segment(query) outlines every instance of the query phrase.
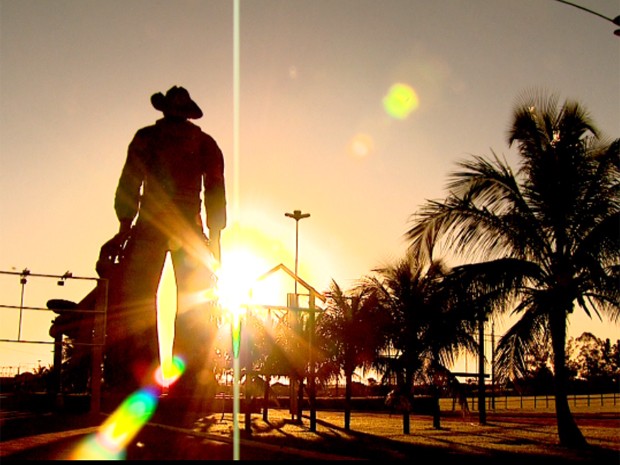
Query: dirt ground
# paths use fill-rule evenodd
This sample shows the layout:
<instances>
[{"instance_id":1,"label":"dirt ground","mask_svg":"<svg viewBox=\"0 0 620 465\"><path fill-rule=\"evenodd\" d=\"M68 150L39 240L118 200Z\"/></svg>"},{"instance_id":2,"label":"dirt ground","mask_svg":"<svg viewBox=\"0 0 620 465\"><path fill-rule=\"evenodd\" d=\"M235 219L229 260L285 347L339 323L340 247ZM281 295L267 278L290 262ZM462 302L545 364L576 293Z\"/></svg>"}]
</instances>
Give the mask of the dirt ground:
<instances>
[{"instance_id":1,"label":"dirt ground","mask_svg":"<svg viewBox=\"0 0 620 465\"><path fill-rule=\"evenodd\" d=\"M304 416L301 422L294 421L287 410L270 410L267 422L260 413L251 415L251 434L247 434L243 414L239 418L240 435L239 446L241 460L407 460L422 457L449 463L514 464L558 464L575 463L620 464L620 408L615 407L602 411L574 411L577 422L591 446L584 450L572 450L558 446L554 414L548 411L489 411L486 425L480 425L476 415L464 416L447 411L442 417L440 429L433 429L430 416L412 415L410 435L402 434L402 417L398 414L370 412L352 412L350 431L343 430L344 416L342 412L317 411L315 431L311 431L309 418ZM131 460L231 460L233 456L233 419L231 413L203 415L186 414L161 408L137 434L126 449L124 458ZM3 417L1 427L0 456L2 460L43 460L68 458L71 451L96 432L104 416L41 414Z\"/></svg>"}]
</instances>

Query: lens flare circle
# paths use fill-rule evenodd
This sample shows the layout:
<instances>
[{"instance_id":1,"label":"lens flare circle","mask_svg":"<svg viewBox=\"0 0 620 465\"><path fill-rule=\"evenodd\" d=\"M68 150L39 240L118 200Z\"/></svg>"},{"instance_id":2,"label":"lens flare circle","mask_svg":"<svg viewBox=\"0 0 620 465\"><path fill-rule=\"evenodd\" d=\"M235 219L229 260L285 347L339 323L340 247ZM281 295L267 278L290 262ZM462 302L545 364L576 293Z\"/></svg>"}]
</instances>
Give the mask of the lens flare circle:
<instances>
[{"instance_id":1,"label":"lens flare circle","mask_svg":"<svg viewBox=\"0 0 620 465\"><path fill-rule=\"evenodd\" d=\"M349 144L349 150L350 154L357 158L364 158L370 155L374 148L374 143L373 139L370 135L363 133L357 133L351 140Z\"/></svg>"},{"instance_id":2,"label":"lens flare circle","mask_svg":"<svg viewBox=\"0 0 620 465\"><path fill-rule=\"evenodd\" d=\"M178 380L185 370L186 365L184 360L178 356L174 356L172 360L164 361L160 367L158 367L154 374L155 382L162 387L169 387Z\"/></svg>"},{"instance_id":3,"label":"lens flare circle","mask_svg":"<svg viewBox=\"0 0 620 465\"><path fill-rule=\"evenodd\" d=\"M150 388L144 388L130 395L121 405L106 421L102 426L98 434L102 443L114 451L119 451L123 449L139 431L142 427L150 418L154 412L157 404L158 398L156 391Z\"/></svg>"},{"instance_id":4,"label":"lens flare circle","mask_svg":"<svg viewBox=\"0 0 620 465\"><path fill-rule=\"evenodd\" d=\"M419 105L419 99L417 94L412 87L404 83L395 83L390 88L382 100L385 111L393 118L402 120L407 118L409 114L417 109Z\"/></svg>"},{"instance_id":5,"label":"lens flare circle","mask_svg":"<svg viewBox=\"0 0 620 465\"><path fill-rule=\"evenodd\" d=\"M112 450L101 442L99 436L95 434L93 434L86 437L68 456L68 460L123 460L127 457L125 451Z\"/></svg>"},{"instance_id":6,"label":"lens flare circle","mask_svg":"<svg viewBox=\"0 0 620 465\"><path fill-rule=\"evenodd\" d=\"M154 413L158 402L158 390L150 387L139 390L130 395L101 426L94 435L90 435L82 441L70 455L73 460L89 460L120 459L124 458L127 445L137 434Z\"/></svg>"}]
</instances>

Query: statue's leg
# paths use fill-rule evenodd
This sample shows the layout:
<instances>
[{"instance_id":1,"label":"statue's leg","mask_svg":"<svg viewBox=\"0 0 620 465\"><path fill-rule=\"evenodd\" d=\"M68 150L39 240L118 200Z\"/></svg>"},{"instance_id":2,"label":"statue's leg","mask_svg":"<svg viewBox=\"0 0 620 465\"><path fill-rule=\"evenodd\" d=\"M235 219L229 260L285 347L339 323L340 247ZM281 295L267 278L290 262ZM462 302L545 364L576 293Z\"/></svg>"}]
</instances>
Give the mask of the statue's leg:
<instances>
[{"instance_id":1,"label":"statue's leg","mask_svg":"<svg viewBox=\"0 0 620 465\"><path fill-rule=\"evenodd\" d=\"M140 229L134 234L125 258L114 306L110 307L110 322L108 346L108 352L112 358L107 365L110 377L117 380L117 389L129 391L153 382L153 374L159 363L159 349L157 329L157 315L156 298L159 281L166 255L166 243L155 231Z\"/></svg>"},{"instance_id":2,"label":"statue's leg","mask_svg":"<svg viewBox=\"0 0 620 465\"><path fill-rule=\"evenodd\" d=\"M213 379L213 368L209 358L217 329L217 317L213 300L213 295L210 291L215 284L215 278L207 260L209 252L205 245L202 251L195 247L190 250L182 249L171 253L177 278L178 294L178 309L175 327L174 354L181 356L186 361L186 371L175 388L176 392L185 395L193 395L199 389L203 396Z\"/></svg>"}]
</instances>

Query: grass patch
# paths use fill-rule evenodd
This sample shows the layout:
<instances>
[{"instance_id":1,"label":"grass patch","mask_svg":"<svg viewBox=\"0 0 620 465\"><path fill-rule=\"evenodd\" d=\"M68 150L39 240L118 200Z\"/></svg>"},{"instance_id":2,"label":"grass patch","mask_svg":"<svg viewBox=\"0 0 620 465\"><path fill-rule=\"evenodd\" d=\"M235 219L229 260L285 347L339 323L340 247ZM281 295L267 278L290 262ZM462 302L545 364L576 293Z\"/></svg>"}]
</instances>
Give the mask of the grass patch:
<instances>
[{"instance_id":1,"label":"grass patch","mask_svg":"<svg viewBox=\"0 0 620 465\"><path fill-rule=\"evenodd\" d=\"M301 423L292 421L287 410L274 409L269 411L269 418L266 423L258 413L251 416L252 434L244 438L282 446L311 450L321 450L356 458L399 459L416 456L421 451L448 456L457 454L480 458L489 457L524 460L526 457L562 461L596 461L614 459L617 464L620 459L620 408L607 408L598 412L591 410L574 412L575 418L591 447L583 451L575 451L558 446L556 419L552 411L530 410L488 412L486 425L479 425L477 413L464 417L457 413L445 412L442 417L440 429L433 429L431 416L411 415L410 434L403 434L402 416L398 414L367 412L352 412L350 431L343 430L344 414L340 412L318 411L316 431L310 431L309 418L304 417ZM196 428L203 432L232 437L232 414L205 417L196 423ZM245 429L244 417L240 416L239 422L241 430Z\"/></svg>"}]
</instances>

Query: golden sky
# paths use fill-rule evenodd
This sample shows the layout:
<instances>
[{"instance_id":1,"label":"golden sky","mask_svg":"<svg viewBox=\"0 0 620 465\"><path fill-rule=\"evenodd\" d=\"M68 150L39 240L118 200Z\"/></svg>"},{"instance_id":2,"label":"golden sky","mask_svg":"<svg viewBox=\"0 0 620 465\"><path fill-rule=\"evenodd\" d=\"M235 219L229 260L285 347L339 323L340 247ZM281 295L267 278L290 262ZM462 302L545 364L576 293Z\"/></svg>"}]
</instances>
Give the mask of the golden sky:
<instances>
[{"instance_id":1,"label":"golden sky","mask_svg":"<svg viewBox=\"0 0 620 465\"><path fill-rule=\"evenodd\" d=\"M488 155L493 150L514 163L514 154L506 145L506 134L517 95L535 86L584 103L605 135L620 135L620 38L613 35L613 26L603 19L553 0L240 0L240 72L238 160L233 160L233 0L62 0L52 1L0 0L0 270L62 275L67 269L77 276L94 276L99 247L116 233L118 226L113 209L113 196L129 143L136 130L162 116L150 104L150 96L178 84L187 88L206 114L197 123L217 140L225 155L231 221L222 238L223 261L240 242L260 255L267 268L282 263L294 268L295 223L283 214L298 208L312 216L299 222L299 275L323 291L333 278L345 289L373 268L399 258L407 246L403 239L410 215L427 199L443 197L445 181L455 162L471 154ZM417 106L401 119L386 111L384 99L395 83L414 89ZM25 305L44 306L48 298L79 300L85 291L72 283L61 287L54 285L45 292L27 288ZM22 359L49 359L49 347L3 345L0 367ZM0 276L3 304L20 305L20 280ZM618 338L618 327L606 324L592 327L580 320L570 326L573 333L591 330L601 337ZM581 4L612 18L620 13L616 0L581 0ZM50 315L24 320L29 330L46 337ZM4 313L0 338L15 337L14 317Z\"/></svg>"}]
</instances>

